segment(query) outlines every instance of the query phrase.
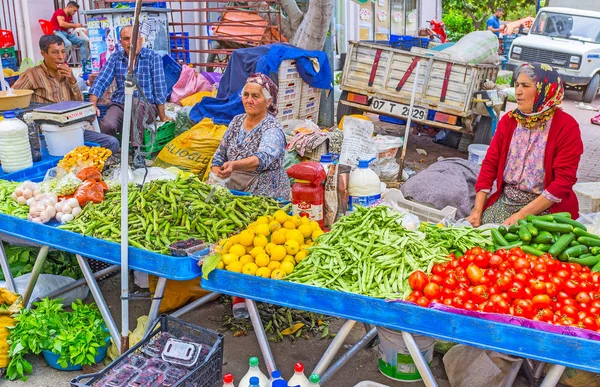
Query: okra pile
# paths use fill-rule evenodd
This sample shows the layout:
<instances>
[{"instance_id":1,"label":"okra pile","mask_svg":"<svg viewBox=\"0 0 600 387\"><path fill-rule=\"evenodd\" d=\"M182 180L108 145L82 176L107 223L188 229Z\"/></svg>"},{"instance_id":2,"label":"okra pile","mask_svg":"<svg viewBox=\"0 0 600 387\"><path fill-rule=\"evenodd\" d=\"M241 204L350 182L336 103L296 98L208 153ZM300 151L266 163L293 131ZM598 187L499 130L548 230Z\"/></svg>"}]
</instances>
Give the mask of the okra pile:
<instances>
[{"instance_id":1,"label":"okra pile","mask_svg":"<svg viewBox=\"0 0 600 387\"><path fill-rule=\"evenodd\" d=\"M536 216L530 215L523 220L519 220L518 223L507 228L502 226L497 229L491 230L496 249L508 249L520 246L523 251L529 254L540 256L547 253L561 261L578 263L585 266L592 267L592 271L600 271L600 236L588 233L586 226L572 219L570 213L563 212L549 215Z\"/></svg>"},{"instance_id":2,"label":"okra pile","mask_svg":"<svg viewBox=\"0 0 600 387\"><path fill-rule=\"evenodd\" d=\"M211 186L200 181L197 177L179 178L171 181L157 180L145 184L141 190L130 184L128 197L129 213L128 218L129 230L128 243L135 247L165 254L170 252L169 246L175 242L195 237L211 244L244 228L261 215L271 214L280 208L278 202L271 198L248 196L234 196L228 190ZM121 209L120 188L116 187L107 193L103 202L99 204L88 204L80 216L70 223L59 227L63 229L114 242L120 243L120 213Z\"/></svg>"},{"instance_id":3,"label":"okra pile","mask_svg":"<svg viewBox=\"0 0 600 387\"><path fill-rule=\"evenodd\" d=\"M441 243L428 243L425 233L409 231L400 224L401 215L383 206L372 208L358 207L351 215L344 217L334 224L330 232L318 237L314 246L309 248L309 253L284 280L380 298L395 299L407 297L411 291L408 281L409 274L417 270L429 273L434 264L447 261L448 251Z\"/></svg>"}]
</instances>

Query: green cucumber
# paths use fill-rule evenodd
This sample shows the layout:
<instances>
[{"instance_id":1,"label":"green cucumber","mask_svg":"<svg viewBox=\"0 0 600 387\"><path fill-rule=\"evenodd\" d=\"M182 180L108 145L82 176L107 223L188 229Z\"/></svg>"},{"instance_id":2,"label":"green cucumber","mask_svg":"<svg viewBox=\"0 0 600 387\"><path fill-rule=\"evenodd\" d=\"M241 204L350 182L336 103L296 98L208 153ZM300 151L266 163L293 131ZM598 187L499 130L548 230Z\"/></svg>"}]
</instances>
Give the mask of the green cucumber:
<instances>
[{"instance_id":1,"label":"green cucumber","mask_svg":"<svg viewBox=\"0 0 600 387\"><path fill-rule=\"evenodd\" d=\"M536 237L539 233L538 229L534 227L532 223L527 223L526 225L529 231L532 236L532 237Z\"/></svg>"},{"instance_id":2,"label":"green cucumber","mask_svg":"<svg viewBox=\"0 0 600 387\"><path fill-rule=\"evenodd\" d=\"M600 254L600 247L592 247L590 250L592 254L596 255Z\"/></svg>"},{"instance_id":3,"label":"green cucumber","mask_svg":"<svg viewBox=\"0 0 600 387\"><path fill-rule=\"evenodd\" d=\"M509 242L515 242L521 239L519 237L517 234L508 232L504 235L504 239L505 239Z\"/></svg>"},{"instance_id":4,"label":"green cucumber","mask_svg":"<svg viewBox=\"0 0 600 387\"><path fill-rule=\"evenodd\" d=\"M537 248L542 251L546 252L550 251L549 250L552 246L552 244L545 244L539 243L541 244L538 244Z\"/></svg>"},{"instance_id":5,"label":"green cucumber","mask_svg":"<svg viewBox=\"0 0 600 387\"><path fill-rule=\"evenodd\" d=\"M508 250L509 250L516 247L520 247L524 244L523 243L522 241L519 241L515 242L505 246L501 246L501 249Z\"/></svg>"},{"instance_id":6,"label":"green cucumber","mask_svg":"<svg viewBox=\"0 0 600 387\"><path fill-rule=\"evenodd\" d=\"M546 231L542 231L534 238L534 242L537 243L549 244L553 242L554 238L552 234L550 232Z\"/></svg>"},{"instance_id":7,"label":"green cucumber","mask_svg":"<svg viewBox=\"0 0 600 387\"><path fill-rule=\"evenodd\" d=\"M519 225L517 224L513 224L508 228L508 232L510 233L517 234L519 229Z\"/></svg>"},{"instance_id":8,"label":"green cucumber","mask_svg":"<svg viewBox=\"0 0 600 387\"><path fill-rule=\"evenodd\" d=\"M491 229L491 233L493 241L498 245L500 246L504 246L509 244L507 241L497 229Z\"/></svg>"},{"instance_id":9,"label":"green cucumber","mask_svg":"<svg viewBox=\"0 0 600 387\"><path fill-rule=\"evenodd\" d=\"M600 272L600 260L599 258L599 262L592 267L591 270L593 272Z\"/></svg>"},{"instance_id":10,"label":"green cucumber","mask_svg":"<svg viewBox=\"0 0 600 387\"><path fill-rule=\"evenodd\" d=\"M500 226L499 225L498 230L503 236L508 232L506 227L504 226Z\"/></svg>"},{"instance_id":11,"label":"green cucumber","mask_svg":"<svg viewBox=\"0 0 600 387\"><path fill-rule=\"evenodd\" d=\"M555 257L556 257L561 254L574 239L575 237L576 236L571 233L567 234L565 234L560 237L552 246L548 251L548 253Z\"/></svg>"},{"instance_id":12,"label":"green cucumber","mask_svg":"<svg viewBox=\"0 0 600 387\"><path fill-rule=\"evenodd\" d=\"M599 260L598 256L590 255L586 256L588 257L583 257L583 255L578 258L569 257L567 262L570 262L577 263L583 266L593 267L593 266L597 264Z\"/></svg>"},{"instance_id":13,"label":"green cucumber","mask_svg":"<svg viewBox=\"0 0 600 387\"><path fill-rule=\"evenodd\" d=\"M581 244L576 240L572 240L574 241L570 242L569 246L571 247L576 246Z\"/></svg>"},{"instance_id":14,"label":"green cucumber","mask_svg":"<svg viewBox=\"0 0 600 387\"><path fill-rule=\"evenodd\" d=\"M543 216L528 215L525 219L529 222L533 222L534 220L538 220L552 222L553 220L553 216L551 215L541 215Z\"/></svg>"},{"instance_id":15,"label":"green cucumber","mask_svg":"<svg viewBox=\"0 0 600 387\"><path fill-rule=\"evenodd\" d=\"M537 256L541 256L546 253L545 252L531 246L521 246L521 248L525 253Z\"/></svg>"},{"instance_id":16,"label":"green cucumber","mask_svg":"<svg viewBox=\"0 0 600 387\"><path fill-rule=\"evenodd\" d=\"M587 231L587 227L582 224L572 219L560 216L554 215L554 219L557 223L568 224L569 224L575 228L579 228L585 231Z\"/></svg>"},{"instance_id":17,"label":"green cucumber","mask_svg":"<svg viewBox=\"0 0 600 387\"><path fill-rule=\"evenodd\" d=\"M588 237L600 240L600 236L593 234L590 233L578 228L574 228L573 233L578 237Z\"/></svg>"},{"instance_id":18,"label":"green cucumber","mask_svg":"<svg viewBox=\"0 0 600 387\"><path fill-rule=\"evenodd\" d=\"M526 223L524 224L523 224L519 227L519 231L518 233L520 238L523 242L528 243L531 241L532 237L531 233L529 231Z\"/></svg>"},{"instance_id":19,"label":"green cucumber","mask_svg":"<svg viewBox=\"0 0 600 387\"><path fill-rule=\"evenodd\" d=\"M583 244L589 247L600 247L600 239L597 239L589 237L580 237L577 239L579 243Z\"/></svg>"},{"instance_id":20,"label":"green cucumber","mask_svg":"<svg viewBox=\"0 0 600 387\"><path fill-rule=\"evenodd\" d=\"M570 213L568 212L560 212L551 214L554 218L554 216L559 216L564 218L568 218L570 219L572 217Z\"/></svg>"},{"instance_id":21,"label":"green cucumber","mask_svg":"<svg viewBox=\"0 0 600 387\"><path fill-rule=\"evenodd\" d=\"M578 246L569 247L569 248L559 255L559 260L564 261L566 261L571 258L576 258L583 254L587 253L588 252L588 248L586 246L582 245L578 245Z\"/></svg>"},{"instance_id":22,"label":"green cucumber","mask_svg":"<svg viewBox=\"0 0 600 387\"><path fill-rule=\"evenodd\" d=\"M562 234L565 234L573 232L573 226L569 224L555 223L545 221L535 220L534 219L533 224L538 230L543 230L553 232L558 232Z\"/></svg>"}]
</instances>

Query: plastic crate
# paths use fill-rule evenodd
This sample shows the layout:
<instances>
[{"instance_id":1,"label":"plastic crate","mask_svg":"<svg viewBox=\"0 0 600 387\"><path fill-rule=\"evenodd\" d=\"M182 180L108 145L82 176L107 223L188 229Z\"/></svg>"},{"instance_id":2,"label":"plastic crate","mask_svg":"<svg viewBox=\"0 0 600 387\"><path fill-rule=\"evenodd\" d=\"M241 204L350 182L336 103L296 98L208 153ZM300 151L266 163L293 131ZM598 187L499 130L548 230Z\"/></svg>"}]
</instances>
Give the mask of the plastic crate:
<instances>
[{"instance_id":1,"label":"plastic crate","mask_svg":"<svg viewBox=\"0 0 600 387\"><path fill-rule=\"evenodd\" d=\"M220 385L222 381L223 345L223 335L216 332L184 321L167 315L162 314L155 323L150 332L142 341L134 346L114 361L100 372L86 375L81 375L71 380L71 387L77 387L90 386L101 379L113 369L125 363L134 353L141 354L141 349L161 332L166 332L180 339L183 335L187 339L199 344L204 344L211 347L209 353L201 364L188 372L188 374L174 385L189 387L193 386L202 387L214 387Z\"/></svg>"},{"instance_id":2,"label":"plastic crate","mask_svg":"<svg viewBox=\"0 0 600 387\"><path fill-rule=\"evenodd\" d=\"M283 103L295 102L299 104L300 102L302 86L302 82L300 78L292 80L279 81L278 90L277 100L278 104Z\"/></svg>"},{"instance_id":3,"label":"plastic crate","mask_svg":"<svg viewBox=\"0 0 600 387\"><path fill-rule=\"evenodd\" d=\"M310 119L316 123L314 117L318 116L319 112L320 100L320 96L313 96L308 99L303 101L299 106L298 119Z\"/></svg>"},{"instance_id":4,"label":"plastic crate","mask_svg":"<svg viewBox=\"0 0 600 387\"><path fill-rule=\"evenodd\" d=\"M383 115L379 115L379 120L383 122L394 124L402 125L406 125L407 121L403 119L387 116Z\"/></svg>"},{"instance_id":5,"label":"plastic crate","mask_svg":"<svg viewBox=\"0 0 600 387\"><path fill-rule=\"evenodd\" d=\"M189 33L187 32L171 32L170 35L170 48L173 49L184 49L189 50L190 48L190 44Z\"/></svg>"},{"instance_id":6,"label":"plastic crate","mask_svg":"<svg viewBox=\"0 0 600 387\"><path fill-rule=\"evenodd\" d=\"M278 103L278 112L276 117L280 122L299 118L298 117L299 111L299 102L298 101L294 102L290 102Z\"/></svg>"},{"instance_id":7,"label":"plastic crate","mask_svg":"<svg viewBox=\"0 0 600 387\"><path fill-rule=\"evenodd\" d=\"M420 41L420 47L423 48L427 49L429 46L431 39L429 38L419 37Z\"/></svg>"},{"instance_id":8,"label":"plastic crate","mask_svg":"<svg viewBox=\"0 0 600 387\"><path fill-rule=\"evenodd\" d=\"M408 51L413 47L421 47L421 42L420 38L412 36L407 36L391 35L390 41L390 45L395 48L397 48Z\"/></svg>"},{"instance_id":9,"label":"plastic crate","mask_svg":"<svg viewBox=\"0 0 600 387\"><path fill-rule=\"evenodd\" d=\"M167 122L157 128L155 137L153 145L150 144L151 138L151 129L145 129L144 142L145 145L144 150L145 152L152 153L157 152L163 149L165 145L169 143L174 137L176 126L173 122Z\"/></svg>"},{"instance_id":10,"label":"plastic crate","mask_svg":"<svg viewBox=\"0 0 600 387\"><path fill-rule=\"evenodd\" d=\"M18 65L17 58L10 57L4 58L6 57L2 57L1 61L3 69L4 68L9 68L15 71L18 71Z\"/></svg>"},{"instance_id":11,"label":"plastic crate","mask_svg":"<svg viewBox=\"0 0 600 387\"><path fill-rule=\"evenodd\" d=\"M19 76L11 76L13 77L8 77L4 79L8 82L9 86L13 86L16 81L18 80Z\"/></svg>"},{"instance_id":12,"label":"plastic crate","mask_svg":"<svg viewBox=\"0 0 600 387\"><path fill-rule=\"evenodd\" d=\"M282 61L278 70L278 81L280 85L283 82L297 79L301 79L299 73L297 69L295 60L286 60Z\"/></svg>"},{"instance_id":13,"label":"plastic crate","mask_svg":"<svg viewBox=\"0 0 600 387\"><path fill-rule=\"evenodd\" d=\"M135 2L113 2L115 3L111 3L111 7L114 8L134 8L135 6ZM167 6L166 2L146 2L141 4L144 7L167 8Z\"/></svg>"},{"instance_id":14,"label":"plastic crate","mask_svg":"<svg viewBox=\"0 0 600 387\"><path fill-rule=\"evenodd\" d=\"M14 37L12 32L13 31L0 29L0 47L3 48L8 48L13 47L15 46L15 42Z\"/></svg>"},{"instance_id":15,"label":"plastic crate","mask_svg":"<svg viewBox=\"0 0 600 387\"><path fill-rule=\"evenodd\" d=\"M191 56L189 52L176 52L172 51L170 55L171 58L181 65L184 64L189 64L191 61Z\"/></svg>"},{"instance_id":16,"label":"plastic crate","mask_svg":"<svg viewBox=\"0 0 600 387\"><path fill-rule=\"evenodd\" d=\"M381 195L384 199L395 202L398 206L406 209L411 213L415 215L423 222L440 223L444 220L455 220L455 216L457 211L455 207L448 206L441 210L436 209L423 204L421 204L406 199L401 191L397 189L391 189Z\"/></svg>"},{"instance_id":17,"label":"plastic crate","mask_svg":"<svg viewBox=\"0 0 600 387\"><path fill-rule=\"evenodd\" d=\"M600 212L600 182L588 182L584 183L576 183L573 187L573 189L576 194L579 204L579 212L585 214Z\"/></svg>"},{"instance_id":18,"label":"plastic crate","mask_svg":"<svg viewBox=\"0 0 600 387\"><path fill-rule=\"evenodd\" d=\"M170 92L179 79L182 70L182 66L174 59L168 55L164 55L162 59L164 68L166 82L167 86L167 90Z\"/></svg>"}]
</instances>

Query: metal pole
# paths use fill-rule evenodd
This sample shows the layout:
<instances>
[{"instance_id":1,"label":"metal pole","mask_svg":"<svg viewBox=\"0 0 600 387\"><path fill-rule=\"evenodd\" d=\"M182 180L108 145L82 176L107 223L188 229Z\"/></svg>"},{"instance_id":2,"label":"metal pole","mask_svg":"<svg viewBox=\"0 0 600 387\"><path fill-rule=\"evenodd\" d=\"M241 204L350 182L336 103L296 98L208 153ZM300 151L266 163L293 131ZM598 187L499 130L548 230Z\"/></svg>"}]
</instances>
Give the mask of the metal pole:
<instances>
[{"instance_id":1,"label":"metal pole","mask_svg":"<svg viewBox=\"0 0 600 387\"><path fill-rule=\"evenodd\" d=\"M357 321L350 320L346 320L322 356L312 373L315 373L319 375L322 375L334 358L353 328Z\"/></svg>"},{"instance_id":2,"label":"metal pole","mask_svg":"<svg viewBox=\"0 0 600 387\"><path fill-rule=\"evenodd\" d=\"M258 310L254 301L255 300L245 299L246 304L259 346L267 367L268 375L272 375L270 374L277 369L264 329Z\"/></svg>"},{"instance_id":3,"label":"metal pole","mask_svg":"<svg viewBox=\"0 0 600 387\"><path fill-rule=\"evenodd\" d=\"M565 366L557 365L552 365L547 373L545 377L539 387L555 387L558 383L562 375L566 368Z\"/></svg>"},{"instance_id":4,"label":"metal pole","mask_svg":"<svg viewBox=\"0 0 600 387\"><path fill-rule=\"evenodd\" d=\"M411 126L412 120L412 113L414 105L415 96L417 88L418 81L421 62L420 64L420 60L417 64L416 69L414 73L413 86L412 90L410 103L409 112L407 119L404 138L402 151L400 161L399 163L400 165L397 181L402 181L402 173L404 168L404 164L407 148L407 144Z\"/></svg>"},{"instance_id":5,"label":"metal pole","mask_svg":"<svg viewBox=\"0 0 600 387\"><path fill-rule=\"evenodd\" d=\"M412 334L407 332L402 331L403 339L412 358L424 382L427 387L439 387L429 367L422 354L420 349L417 344Z\"/></svg>"},{"instance_id":6,"label":"metal pole","mask_svg":"<svg viewBox=\"0 0 600 387\"><path fill-rule=\"evenodd\" d=\"M170 314L173 317L179 318L183 315L199 307L212 301L217 299L222 294L213 292L208 294Z\"/></svg>"},{"instance_id":7,"label":"metal pole","mask_svg":"<svg viewBox=\"0 0 600 387\"><path fill-rule=\"evenodd\" d=\"M372 340L377 336L377 332L376 328L372 328L372 329L368 331L366 335L362 338L351 348L330 367L321 375L320 382L321 385L325 385L328 379L332 377L343 365L353 357L361 350L367 347Z\"/></svg>"},{"instance_id":8,"label":"metal pole","mask_svg":"<svg viewBox=\"0 0 600 387\"><path fill-rule=\"evenodd\" d=\"M336 122L334 114L334 94L333 89L332 91L321 93L321 98L318 121L322 125L328 128L334 126ZM326 52L328 60L330 63L332 74L331 73L333 79L334 63L334 46L333 39L331 34L325 38L324 51Z\"/></svg>"},{"instance_id":9,"label":"metal pole","mask_svg":"<svg viewBox=\"0 0 600 387\"><path fill-rule=\"evenodd\" d=\"M121 343L118 329L103 297L99 287L89 266L87 259L76 253L76 258L91 292L113 341L121 353Z\"/></svg>"},{"instance_id":10,"label":"metal pole","mask_svg":"<svg viewBox=\"0 0 600 387\"><path fill-rule=\"evenodd\" d=\"M147 323L145 329L145 333L148 333L154 324L154 322L158 316L160 306L164 293L166 287L167 279L163 277L159 277L157 283L148 317Z\"/></svg>"},{"instance_id":11,"label":"metal pole","mask_svg":"<svg viewBox=\"0 0 600 387\"><path fill-rule=\"evenodd\" d=\"M32 41L30 21L29 9L27 0L18 0L14 3L20 3L20 7L21 9L24 26L26 50L27 57L33 59L34 55L34 46ZM24 49L21 46L20 49Z\"/></svg>"},{"instance_id":12,"label":"metal pole","mask_svg":"<svg viewBox=\"0 0 600 387\"><path fill-rule=\"evenodd\" d=\"M8 259L3 247L3 243L0 238L0 264L5 280L7 288L12 292L16 292L16 286L14 282L14 279L10 270L10 265L9 267Z\"/></svg>"},{"instance_id":13,"label":"metal pole","mask_svg":"<svg viewBox=\"0 0 600 387\"><path fill-rule=\"evenodd\" d=\"M39 252L32 270L30 279L28 283L25 291L23 295L23 304L25 308L29 308L28 304L34 288L47 256L49 248L48 246L42 246Z\"/></svg>"}]
</instances>

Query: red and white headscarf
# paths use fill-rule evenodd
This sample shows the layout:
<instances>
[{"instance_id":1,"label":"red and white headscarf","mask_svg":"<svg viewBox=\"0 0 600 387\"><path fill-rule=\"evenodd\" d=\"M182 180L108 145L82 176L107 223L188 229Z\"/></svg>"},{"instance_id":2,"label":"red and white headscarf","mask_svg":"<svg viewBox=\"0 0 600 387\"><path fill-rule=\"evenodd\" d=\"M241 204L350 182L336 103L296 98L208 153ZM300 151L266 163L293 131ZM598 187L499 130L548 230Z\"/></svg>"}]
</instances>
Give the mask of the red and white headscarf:
<instances>
[{"instance_id":1,"label":"red and white headscarf","mask_svg":"<svg viewBox=\"0 0 600 387\"><path fill-rule=\"evenodd\" d=\"M260 73L254 73L247 79L246 84L251 83L255 83L260 85L264 89L271 100L271 102L267 108L267 111L274 116L276 116L278 110L277 105L277 101L278 87L269 77L264 74Z\"/></svg>"}]
</instances>

